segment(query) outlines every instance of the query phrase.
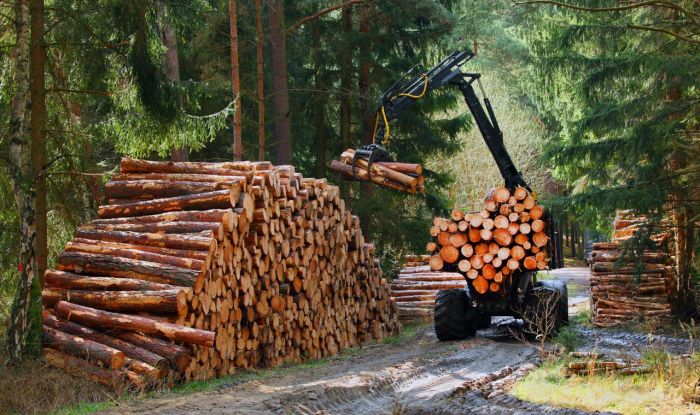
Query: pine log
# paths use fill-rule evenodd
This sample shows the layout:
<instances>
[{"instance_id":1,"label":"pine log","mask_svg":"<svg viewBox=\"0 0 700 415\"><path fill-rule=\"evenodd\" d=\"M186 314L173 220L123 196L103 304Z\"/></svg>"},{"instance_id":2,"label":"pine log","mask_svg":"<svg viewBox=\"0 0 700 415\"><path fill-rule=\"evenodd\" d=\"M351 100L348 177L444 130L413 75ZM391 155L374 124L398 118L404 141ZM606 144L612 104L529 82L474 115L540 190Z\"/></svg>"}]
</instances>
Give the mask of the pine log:
<instances>
[{"instance_id":1,"label":"pine log","mask_svg":"<svg viewBox=\"0 0 700 415\"><path fill-rule=\"evenodd\" d=\"M176 234L194 234L205 231L211 231L214 236L217 240L222 240L224 236L224 226L222 223L210 222L189 222L181 221L179 222L164 222L142 223L120 224L92 224L81 226L80 229L89 230L116 231L125 231L147 233Z\"/></svg>"},{"instance_id":2,"label":"pine log","mask_svg":"<svg viewBox=\"0 0 700 415\"><path fill-rule=\"evenodd\" d=\"M93 253L94 254L112 255L118 257L154 262L166 265L171 265L177 267L200 271L203 269L206 263L202 260L172 255L165 255L153 252L148 252L143 250L144 246L134 245L126 245L126 247L122 248L105 244L86 243L84 242L75 241L69 242L65 245L65 251Z\"/></svg>"},{"instance_id":3,"label":"pine log","mask_svg":"<svg viewBox=\"0 0 700 415\"><path fill-rule=\"evenodd\" d=\"M121 173L174 173L201 174L212 174L216 175L223 174L231 174L235 172L240 172L270 169L272 163L266 162L251 163L246 161L210 163L211 162L165 162L142 160L127 158L122 158L120 164L120 169Z\"/></svg>"},{"instance_id":4,"label":"pine log","mask_svg":"<svg viewBox=\"0 0 700 415\"><path fill-rule=\"evenodd\" d=\"M60 301L69 301L73 303L111 311L126 312L145 312L151 314L173 314L184 315L188 309L187 304L188 290L191 297L191 289L180 288L155 291L99 291L52 289L46 289L42 291L42 302L45 307L53 307Z\"/></svg>"},{"instance_id":5,"label":"pine log","mask_svg":"<svg viewBox=\"0 0 700 415\"><path fill-rule=\"evenodd\" d=\"M165 284L187 287L194 287L196 279L203 276L203 272L175 267L157 263L105 255L66 251L61 254L58 261L60 270L87 274L140 279Z\"/></svg>"},{"instance_id":6,"label":"pine log","mask_svg":"<svg viewBox=\"0 0 700 415\"><path fill-rule=\"evenodd\" d=\"M192 235L190 234L166 235L154 233L143 233L123 231L105 231L97 230L79 229L75 232L77 238L96 240L107 242L115 242L177 249L181 250L208 251L212 250L216 245L216 241L212 235L207 237L206 233Z\"/></svg>"},{"instance_id":7,"label":"pine log","mask_svg":"<svg viewBox=\"0 0 700 415\"><path fill-rule=\"evenodd\" d=\"M127 357L141 361L161 370L162 375L167 374L167 358L129 342L111 336L60 318L45 311L43 313L43 324L59 331L84 338L113 348L122 352Z\"/></svg>"},{"instance_id":8,"label":"pine log","mask_svg":"<svg viewBox=\"0 0 700 415\"><path fill-rule=\"evenodd\" d=\"M167 284L162 284L138 279L90 276L55 270L46 270L44 277L44 283L46 288L54 288L74 290L99 290L122 291L147 291L173 289L177 287Z\"/></svg>"},{"instance_id":9,"label":"pine log","mask_svg":"<svg viewBox=\"0 0 700 415\"><path fill-rule=\"evenodd\" d=\"M131 216L140 216L173 211L190 210L202 210L218 208L227 208L236 207L241 192L239 186L229 189L191 195L157 199L118 205L107 205L101 206L98 210L98 214L100 218L111 218Z\"/></svg>"},{"instance_id":10,"label":"pine log","mask_svg":"<svg viewBox=\"0 0 700 415\"><path fill-rule=\"evenodd\" d=\"M127 199L131 198L140 199L154 199L174 197L215 191L229 189L235 186L239 186L239 180L227 182L222 181L212 182L198 182L182 181L160 180L140 180L120 181L112 180L105 184L105 197L109 199Z\"/></svg>"},{"instance_id":11,"label":"pine log","mask_svg":"<svg viewBox=\"0 0 700 415\"><path fill-rule=\"evenodd\" d=\"M157 262L193 269L201 269L200 264L205 265L210 258L209 250L203 251L189 249L187 250L148 245L127 243L123 242L76 237L68 244L81 244L80 249L75 249L76 251L98 253L109 255L114 250L126 250L135 251L133 254L117 255L115 251L115 256L122 256L127 258L140 259L146 260L152 262ZM153 253L171 258L176 257L185 260L192 259L199 262L183 262L181 265L153 257L138 257L138 255L144 253ZM83 249L85 245L92 245L97 248L92 249ZM217 243L210 243L210 247L214 247ZM101 247L110 248L102 251Z\"/></svg>"},{"instance_id":12,"label":"pine log","mask_svg":"<svg viewBox=\"0 0 700 415\"><path fill-rule=\"evenodd\" d=\"M123 366L125 357L123 352L97 342L63 332L44 325L43 328L43 342L46 346L71 354L79 356L88 360L93 360L109 366L114 369L118 369Z\"/></svg>"},{"instance_id":13,"label":"pine log","mask_svg":"<svg viewBox=\"0 0 700 415\"><path fill-rule=\"evenodd\" d=\"M215 332L190 328L174 324L161 322L148 318L131 315L110 312L74 304L60 300L55 308L56 315L67 320L74 321L92 327L137 331L146 334L159 335L178 342L196 344L213 348Z\"/></svg>"},{"instance_id":14,"label":"pine log","mask_svg":"<svg viewBox=\"0 0 700 415\"><path fill-rule=\"evenodd\" d=\"M423 171L422 165L420 164L409 163L391 162L374 162L378 165L391 170L402 173L407 174L412 174L421 175Z\"/></svg>"},{"instance_id":15,"label":"pine log","mask_svg":"<svg viewBox=\"0 0 700 415\"><path fill-rule=\"evenodd\" d=\"M134 332L116 330L118 331L111 331L110 335L116 338L126 341L160 356L167 358L179 372L184 372L191 360L190 353L188 349L184 347L168 341Z\"/></svg>"},{"instance_id":16,"label":"pine log","mask_svg":"<svg viewBox=\"0 0 700 415\"><path fill-rule=\"evenodd\" d=\"M70 355L48 347L43 347L43 354L44 359L48 365L65 371L70 374L81 377L87 378L95 382L117 390L127 385L127 378L124 372L102 368L82 359Z\"/></svg>"},{"instance_id":17,"label":"pine log","mask_svg":"<svg viewBox=\"0 0 700 415\"><path fill-rule=\"evenodd\" d=\"M246 191L246 182L250 181L254 176L254 172L250 171L232 171L225 174L208 174L186 173L120 173L112 176L112 180L117 181L132 181L141 180L145 181L162 180L177 182L236 182L240 185L242 190Z\"/></svg>"},{"instance_id":18,"label":"pine log","mask_svg":"<svg viewBox=\"0 0 700 415\"><path fill-rule=\"evenodd\" d=\"M336 160L332 160L329 166L329 169L342 174L348 177L369 181L371 181L379 185L393 189L406 192L415 193L415 189L413 189L400 183L394 182L382 176L374 175L368 175L367 171L359 166L355 168L355 174L354 176L352 166Z\"/></svg>"},{"instance_id":19,"label":"pine log","mask_svg":"<svg viewBox=\"0 0 700 415\"><path fill-rule=\"evenodd\" d=\"M138 224L165 222L206 222L223 223L227 231L231 232L237 227L237 216L232 209L211 209L202 211L186 211L168 212L159 214L134 217L103 219L96 219L90 222L96 225Z\"/></svg>"}]
</instances>

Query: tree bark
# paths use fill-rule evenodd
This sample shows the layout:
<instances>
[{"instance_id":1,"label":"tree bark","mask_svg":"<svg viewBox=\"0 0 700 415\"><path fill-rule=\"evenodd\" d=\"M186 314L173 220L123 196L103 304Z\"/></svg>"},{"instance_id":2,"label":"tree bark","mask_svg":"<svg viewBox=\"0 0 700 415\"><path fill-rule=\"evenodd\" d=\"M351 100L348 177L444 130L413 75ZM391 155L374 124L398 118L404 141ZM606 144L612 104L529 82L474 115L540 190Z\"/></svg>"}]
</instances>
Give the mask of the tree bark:
<instances>
[{"instance_id":1,"label":"tree bark","mask_svg":"<svg viewBox=\"0 0 700 415\"><path fill-rule=\"evenodd\" d=\"M256 20L256 37L257 41L256 45L257 59L257 90L258 112L258 160L265 160L265 106L263 60L264 45L265 41L262 26L262 0L255 0Z\"/></svg>"},{"instance_id":2,"label":"tree bark","mask_svg":"<svg viewBox=\"0 0 700 415\"><path fill-rule=\"evenodd\" d=\"M322 66L321 41L321 31L320 22L317 18L313 24L314 75L314 114L315 136L315 151L316 153L315 174L317 178L326 177L327 159L326 161L327 145L327 134L325 118L325 114L326 94L327 84L323 76L324 70Z\"/></svg>"},{"instance_id":3,"label":"tree bark","mask_svg":"<svg viewBox=\"0 0 700 415\"><path fill-rule=\"evenodd\" d=\"M369 108L369 91L371 79L371 65L370 60L371 54L371 47L366 44L359 50L359 72L358 76L359 106L361 120L362 144L371 144L373 140L372 133L372 115ZM368 37L367 34L370 30L368 19L368 10L362 9L359 13L359 20L358 27L360 34L360 42L366 41ZM370 213L365 206L361 206L360 214L363 234L370 236ZM360 183L360 199L371 199L373 192L373 187L366 183Z\"/></svg>"},{"instance_id":4,"label":"tree bark","mask_svg":"<svg viewBox=\"0 0 700 415\"><path fill-rule=\"evenodd\" d=\"M269 20L271 47L272 81L273 96L272 101L274 117L273 122L273 130L276 154L276 163L281 165L292 164L291 126L289 108L288 74L286 52L286 37L284 7L284 0L269 0Z\"/></svg>"},{"instance_id":5,"label":"tree bark","mask_svg":"<svg viewBox=\"0 0 700 415\"><path fill-rule=\"evenodd\" d=\"M110 335L133 344L137 346L150 351L158 355L168 358L176 369L181 372L184 372L190 361L190 354L187 348L173 343L172 342L130 331L113 331Z\"/></svg>"},{"instance_id":6,"label":"tree bark","mask_svg":"<svg viewBox=\"0 0 700 415\"><path fill-rule=\"evenodd\" d=\"M349 40L352 29L352 8L343 8L341 20L341 29L346 40L343 44L342 55L340 58L340 138L342 149L353 148L351 141L351 126L352 104L351 94L352 92L352 78L353 64L354 44ZM348 199L348 187L343 181L341 184L341 193L344 199Z\"/></svg>"},{"instance_id":7,"label":"tree bark","mask_svg":"<svg viewBox=\"0 0 700 415\"><path fill-rule=\"evenodd\" d=\"M45 172L47 146L45 126L46 112L45 70L46 52L44 37L44 0L31 0L30 4L31 26L31 50L30 54L31 68L31 118L30 123L32 163L35 176L34 182L36 191L36 242L37 274L41 284L43 273L47 267L47 257L48 253L47 242L48 225L47 220L47 194Z\"/></svg>"},{"instance_id":8,"label":"tree bark","mask_svg":"<svg viewBox=\"0 0 700 415\"><path fill-rule=\"evenodd\" d=\"M185 251L189 250L194 251L201 251L208 253L216 244L213 239L213 235L209 237L197 235L165 235L149 233L143 233L123 231L105 231L84 229L78 229L75 237L88 240L96 240L96 244L111 245L107 242L116 242L124 244L143 245L135 248L147 251L161 253L161 249L157 250L148 249L149 247L168 248ZM186 256L187 257L199 259L206 258L206 255L201 255L198 254ZM168 255L167 250L164 250Z\"/></svg>"},{"instance_id":9,"label":"tree bark","mask_svg":"<svg viewBox=\"0 0 700 415\"><path fill-rule=\"evenodd\" d=\"M46 311L43 314L43 324L54 329L100 343L120 351L126 356L130 358L139 360L157 368L165 368L167 365L167 356L160 356L153 352L128 342L77 324L57 317Z\"/></svg>"},{"instance_id":10,"label":"tree bark","mask_svg":"<svg viewBox=\"0 0 700 415\"><path fill-rule=\"evenodd\" d=\"M128 203L119 205L105 205L100 207L98 211L99 217L104 219L120 217L147 215L173 211L188 210L200 210L214 208L227 208L236 207L240 193L240 187L235 187L230 189L190 195Z\"/></svg>"},{"instance_id":11,"label":"tree bark","mask_svg":"<svg viewBox=\"0 0 700 415\"><path fill-rule=\"evenodd\" d=\"M40 347L38 336L40 332L40 308L39 294L34 299L31 292L40 290L38 281L36 253L36 223L34 178L32 164L29 131L30 66L29 11L25 0L16 0L14 4L16 39L14 85L16 89L12 100L9 130L9 173L20 221L19 283L8 322L5 347L6 357L9 363L19 363L28 351L27 345L36 343L36 348ZM28 338L31 333L35 335L34 339Z\"/></svg>"},{"instance_id":12,"label":"tree bark","mask_svg":"<svg viewBox=\"0 0 700 415\"><path fill-rule=\"evenodd\" d=\"M103 277L81 275L69 272L52 270L48 270L45 275L45 283L47 288L53 288L73 290L101 290L124 291L141 291L156 290L175 289L176 286L129 278Z\"/></svg>"},{"instance_id":13,"label":"tree bark","mask_svg":"<svg viewBox=\"0 0 700 415\"><path fill-rule=\"evenodd\" d=\"M123 365L125 356L123 352L97 342L66 333L47 326L43 326L43 331L44 343L48 346L70 354L79 356L89 360L94 360L109 366L114 369L120 369Z\"/></svg>"},{"instance_id":14,"label":"tree bark","mask_svg":"<svg viewBox=\"0 0 700 415\"><path fill-rule=\"evenodd\" d=\"M93 327L116 329L141 332L142 333L162 336L174 341L213 347L215 334L211 331L200 330L155 320L145 317L103 311L62 301L56 305L56 315L62 318L84 324Z\"/></svg>"},{"instance_id":15,"label":"tree bark","mask_svg":"<svg viewBox=\"0 0 700 415\"><path fill-rule=\"evenodd\" d=\"M237 10L237 0L229 0L230 47L231 75L232 91L235 103L233 122L233 135L232 152L234 160L242 160L242 124L241 119L242 109L242 105L240 82L240 69L238 51L238 33Z\"/></svg>"},{"instance_id":16,"label":"tree bark","mask_svg":"<svg viewBox=\"0 0 700 415\"><path fill-rule=\"evenodd\" d=\"M180 81L178 46L176 34L165 5L162 1L159 5L159 13L162 26L160 28L160 38L161 42L165 48L165 56L163 69L166 79L174 83ZM187 147L174 145L171 151L171 160L176 162L179 161L188 161L189 155Z\"/></svg>"},{"instance_id":17,"label":"tree bark","mask_svg":"<svg viewBox=\"0 0 700 415\"><path fill-rule=\"evenodd\" d=\"M60 270L84 274L139 279L163 284L167 284L185 287L192 287L198 277L202 272L151 262L113 256L80 252L66 251L61 254L58 261Z\"/></svg>"},{"instance_id":18,"label":"tree bark","mask_svg":"<svg viewBox=\"0 0 700 415\"><path fill-rule=\"evenodd\" d=\"M109 311L124 312L141 312L158 315L167 314L183 315L187 310L187 293L190 289L175 288L166 290L150 291L120 291L45 289L42 293L42 302L45 307L53 307L60 301L65 301Z\"/></svg>"}]
</instances>

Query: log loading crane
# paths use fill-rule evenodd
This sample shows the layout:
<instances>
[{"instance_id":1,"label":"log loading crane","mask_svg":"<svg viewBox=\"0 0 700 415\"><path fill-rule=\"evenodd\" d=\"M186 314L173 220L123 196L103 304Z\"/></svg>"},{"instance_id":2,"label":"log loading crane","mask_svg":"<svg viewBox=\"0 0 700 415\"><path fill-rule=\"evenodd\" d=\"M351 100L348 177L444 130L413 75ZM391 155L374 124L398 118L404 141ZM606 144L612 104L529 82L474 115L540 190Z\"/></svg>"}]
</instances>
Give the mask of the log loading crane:
<instances>
[{"instance_id":1,"label":"log loading crane","mask_svg":"<svg viewBox=\"0 0 700 415\"><path fill-rule=\"evenodd\" d=\"M371 166L373 162L392 161L389 153L384 146L388 144L391 131L390 123L400 117L404 111L431 91L448 86L457 87L461 92L481 134L497 165L507 187L511 192L518 186L524 187L532 193L532 189L515 166L504 145L503 135L490 102L485 93L480 81L481 74L464 72L460 68L475 56L471 50L465 49L453 53L427 72L419 65L410 70L381 96L377 111L373 136L373 144L364 145L356 150L353 160L353 175L358 159L367 160L367 173L371 172ZM517 271L512 276L512 282L506 292L481 295L468 284L466 289L442 290L438 292L435 304L434 320L437 337L441 340L461 339L473 335L476 330L489 327L492 316L513 316L521 319L526 310L541 310L541 289L559 292L556 314L555 329L568 322L568 298L566 284L561 281L536 281L536 271ZM561 263L561 248L556 242L554 221L545 215L549 234L548 250L550 254L549 269L558 268ZM474 82L478 85L483 97L484 108L474 89Z\"/></svg>"}]
</instances>

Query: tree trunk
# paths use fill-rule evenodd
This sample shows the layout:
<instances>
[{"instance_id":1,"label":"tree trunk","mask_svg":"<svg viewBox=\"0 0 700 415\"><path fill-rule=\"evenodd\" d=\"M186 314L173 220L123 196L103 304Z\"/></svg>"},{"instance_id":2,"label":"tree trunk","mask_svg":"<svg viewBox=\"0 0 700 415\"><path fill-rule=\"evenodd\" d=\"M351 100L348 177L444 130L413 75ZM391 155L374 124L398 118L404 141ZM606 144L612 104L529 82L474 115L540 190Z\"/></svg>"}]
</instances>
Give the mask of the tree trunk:
<instances>
[{"instance_id":1,"label":"tree trunk","mask_svg":"<svg viewBox=\"0 0 700 415\"><path fill-rule=\"evenodd\" d=\"M185 269L158 263L119 257L108 255L86 253L82 252L66 251L59 256L59 270L77 273L114 277L130 278L184 287L192 287L202 271Z\"/></svg>"},{"instance_id":2,"label":"tree trunk","mask_svg":"<svg viewBox=\"0 0 700 415\"><path fill-rule=\"evenodd\" d=\"M240 82L240 71L238 51L238 33L237 10L237 0L229 0L230 47L231 77L233 96L235 100L235 105L233 123L233 135L232 152L234 160L242 160L242 132L241 111L242 105Z\"/></svg>"},{"instance_id":3,"label":"tree trunk","mask_svg":"<svg viewBox=\"0 0 700 415\"><path fill-rule=\"evenodd\" d=\"M160 36L161 42L165 48L165 56L163 69L166 79L172 82L179 82L180 80L178 45L175 31L164 3L159 3L159 12L162 25L160 29ZM175 145L171 150L171 161L188 161L189 157L188 150L185 146L179 146Z\"/></svg>"},{"instance_id":4,"label":"tree trunk","mask_svg":"<svg viewBox=\"0 0 700 415\"><path fill-rule=\"evenodd\" d=\"M671 218L674 229L675 267L675 288L673 306L675 313L682 317L694 314L696 303L694 292L694 286L693 267L695 250L694 243L695 237L694 233L695 229L695 214L691 206L695 203L692 199L693 192L697 192L697 189L691 186L691 190L685 189L672 191L669 196L671 209ZM674 173L687 168L688 164L687 150L677 148L672 151L669 161L669 170ZM669 101L679 101L682 96L682 91L678 85L679 79L671 77L668 81L670 85L668 95ZM670 119L678 119L678 114L672 113Z\"/></svg>"},{"instance_id":5,"label":"tree trunk","mask_svg":"<svg viewBox=\"0 0 700 415\"><path fill-rule=\"evenodd\" d=\"M321 178L326 176L326 163L327 143L325 115L326 92L327 84L324 79L323 75L321 45L321 29L319 19L316 19L313 24L314 74L315 83L314 90L314 113L316 165L315 165L316 177Z\"/></svg>"},{"instance_id":6,"label":"tree trunk","mask_svg":"<svg viewBox=\"0 0 700 415\"><path fill-rule=\"evenodd\" d=\"M187 296L190 289L175 288L166 290L148 291L118 291L47 289L42 292L42 302L45 307L53 307L60 301L65 301L109 311L123 312L146 313L159 315L170 314L184 315L187 311Z\"/></svg>"},{"instance_id":7,"label":"tree trunk","mask_svg":"<svg viewBox=\"0 0 700 415\"><path fill-rule=\"evenodd\" d=\"M30 4L31 24L31 50L30 54L31 66L31 118L30 123L32 163L35 176L36 202L36 242L37 274L41 283L43 274L47 266L47 195L45 171L47 147L45 127L46 108L45 74L46 52L44 38L44 0L31 0Z\"/></svg>"},{"instance_id":8,"label":"tree trunk","mask_svg":"<svg viewBox=\"0 0 700 415\"><path fill-rule=\"evenodd\" d=\"M359 59L358 90L359 88L359 107L362 124L362 144L369 144L373 142L372 131L372 115L369 108L369 92L371 76L371 70L370 55L371 47L366 44L360 48ZM363 8L359 13L359 22L360 42L366 41L366 35L369 31L368 15L369 11ZM359 213L361 220L363 234L371 237L370 230L371 222L370 215L365 206L361 206ZM360 183L360 200L366 199L370 199L373 193L372 186L366 183Z\"/></svg>"},{"instance_id":9,"label":"tree trunk","mask_svg":"<svg viewBox=\"0 0 700 415\"><path fill-rule=\"evenodd\" d=\"M9 172L20 221L19 281L6 332L6 356L9 363L19 363L28 352L33 352L26 346L40 347L40 309L39 290L36 255L35 190L33 186L33 174L28 125L29 118L30 70L29 53L30 49L29 28L29 12L26 1L15 0L15 22L16 34L15 75L14 84L16 90L12 100L9 130L10 141L9 160ZM34 298L33 293L39 294ZM32 333L34 338L29 338Z\"/></svg>"},{"instance_id":10,"label":"tree trunk","mask_svg":"<svg viewBox=\"0 0 700 415\"><path fill-rule=\"evenodd\" d=\"M352 8L343 8L341 20L341 29L346 40L343 44L342 56L340 58L340 138L342 149L352 148L351 137L351 125L352 103L351 97L354 44L349 40L352 29ZM344 199L348 199L348 187L343 181L341 184L341 193Z\"/></svg>"},{"instance_id":11,"label":"tree trunk","mask_svg":"<svg viewBox=\"0 0 700 415\"><path fill-rule=\"evenodd\" d=\"M289 103L288 76L286 52L286 34L284 8L284 0L269 0L269 13L270 37L272 48L271 58L272 70L272 88L274 92L272 99L274 116L273 123L273 132L276 145L276 163L281 165L292 164L291 129Z\"/></svg>"},{"instance_id":12,"label":"tree trunk","mask_svg":"<svg viewBox=\"0 0 700 415\"><path fill-rule=\"evenodd\" d=\"M56 305L56 315L67 320L77 322L92 327L128 330L165 337L174 341L200 345L213 348L215 333L211 331L200 330L138 316L109 312L61 301Z\"/></svg>"},{"instance_id":13,"label":"tree trunk","mask_svg":"<svg viewBox=\"0 0 700 415\"><path fill-rule=\"evenodd\" d=\"M258 160L265 160L265 108L263 60L264 43L265 41L262 28L262 0L255 0L256 18L257 52L257 90L258 112Z\"/></svg>"}]
</instances>

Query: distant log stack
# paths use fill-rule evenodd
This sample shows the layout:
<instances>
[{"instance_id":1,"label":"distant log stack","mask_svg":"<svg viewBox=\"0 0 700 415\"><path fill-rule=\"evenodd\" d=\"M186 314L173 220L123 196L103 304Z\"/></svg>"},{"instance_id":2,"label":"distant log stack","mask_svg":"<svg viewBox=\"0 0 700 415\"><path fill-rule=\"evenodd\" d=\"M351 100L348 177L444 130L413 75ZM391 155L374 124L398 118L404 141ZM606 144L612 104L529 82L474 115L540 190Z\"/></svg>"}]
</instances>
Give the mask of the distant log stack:
<instances>
[{"instance_id":1,"label":"distant log stack","mask_svg":"<svg viewBox=\"0 0 700 415\"><path fill-rule=\"evenodd\" d=\"M547 250L549 238L543 209L524 187L516 187L512 193L504 186L492 190L484 200L484 209L478 212L467 213L459 209L452 210L451 218L435 218L430 233L436 239L426 245L427 250L432 253L429 264L432 271L458 272L464 275L470 285L478 295L500 295L508 293L513 275L519 271L531 271L547 269L549 260Z\"/></svg>"},{"instance_id":2,"label":"distant log stack","mask_svg":"<svg viewBox=\"0 0 700 415\"><path fill-rule=\"evenodd\" d=\"M405 257L404 265L397 278L392 281L391 288L391 298L397 305L399 318L403 321L432 321L435 297L440 289L457 288L466 288L466 280L461 274L436 271L431 271L429 265L430 256L412 256Z\"/></svg>"},{"instance_id":3,"label":"distant log stack","mask_svg":"<svg viewBox=\"0 0 700 415\"><path fill-rule=\"evenodd\" d=\"M668 232L655 233L651 239L659 245L651 249L646 249L641 255L625 251L624 242L633 237L637 231L643 227L647 221L645 217L637 216L627 211L619 211L615 219L612 242L594 243L591 258L591 322L597 326L608 327L635 320L666 318L671 315L670 294L672 286L673 261L666 244L670 236Z\"/></svg>"},{"instance_id":4,"label":"distant log stack","mask_svg":"<svg viewBox=\"0 0 700 415\"><path fill-rule=\"evenodd\" d=\"M99 207L99 218L79 228L58 259L57 270L47 270L43 295L45 354L48 363L112 386L121 381L141 388L170 379L204 379L232 373L237 368L267 367L331 355L342 349L398 332L396 305L389 297L390 286L382 276L372 245L365 242L358 219L347 210L336 186L328 185L324 179L303 178L292 166L273 166L269 162L179 163L123 159L120 172L105 187L109 204Z\"/></svg>"},{"instance_id":5,"label":"distant log stack","mask_svg":"<svg viewBox=\"0 0 700 415\"><path fill-rule=\"evenodd\" d=\"M367 160L357 158L354 170L353 167L353 159L356 151L352 149L348 149L341 154L340 160L333 160L329 166L330 169L349 179L363 181L370 181L377 185L404 192L413 193L420 193L424 192L424 181L423 170L420 164L392 162L375 162L369 165Z\"/></svg>"}]
</instances>

